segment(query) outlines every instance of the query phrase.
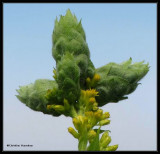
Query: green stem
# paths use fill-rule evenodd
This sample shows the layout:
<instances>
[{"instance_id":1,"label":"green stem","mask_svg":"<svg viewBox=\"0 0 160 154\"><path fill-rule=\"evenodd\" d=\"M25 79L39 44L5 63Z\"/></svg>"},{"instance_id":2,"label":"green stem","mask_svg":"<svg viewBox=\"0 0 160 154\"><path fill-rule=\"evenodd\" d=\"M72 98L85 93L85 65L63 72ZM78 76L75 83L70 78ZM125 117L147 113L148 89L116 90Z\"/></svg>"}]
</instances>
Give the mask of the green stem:
<instances>
[{"instance_id":1,"label":"green stem","mask_svg":"<svg viewBox=\"0 0 160 154\"><path fill-rule=\"evenodd\" d=\"M83 132L80 133L81 135L79 139L78 147L79 151L87 151L87 145L88 141L87 136L87 128L84 128Z\"/></svg>"}]
</instances>

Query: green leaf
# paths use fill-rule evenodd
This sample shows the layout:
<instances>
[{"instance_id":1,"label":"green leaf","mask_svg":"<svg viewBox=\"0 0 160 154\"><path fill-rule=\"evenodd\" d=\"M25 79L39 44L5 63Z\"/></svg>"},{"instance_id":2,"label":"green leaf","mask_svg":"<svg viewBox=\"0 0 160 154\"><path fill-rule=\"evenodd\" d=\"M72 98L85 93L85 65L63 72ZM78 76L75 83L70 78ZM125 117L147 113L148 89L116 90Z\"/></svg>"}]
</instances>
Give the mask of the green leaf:
<instances>
[{"instance_id":1,"label":"green leaf","mask_svg":"<svg viewBox=\"0 0 160 154\"><path fill-rule=\"evenodd\" d=\"M87 150L90 151L100 151L99 141L100 127L99 128L97 131L97 133L95 137L89 146Z\"/></svg>"}]
</instances>

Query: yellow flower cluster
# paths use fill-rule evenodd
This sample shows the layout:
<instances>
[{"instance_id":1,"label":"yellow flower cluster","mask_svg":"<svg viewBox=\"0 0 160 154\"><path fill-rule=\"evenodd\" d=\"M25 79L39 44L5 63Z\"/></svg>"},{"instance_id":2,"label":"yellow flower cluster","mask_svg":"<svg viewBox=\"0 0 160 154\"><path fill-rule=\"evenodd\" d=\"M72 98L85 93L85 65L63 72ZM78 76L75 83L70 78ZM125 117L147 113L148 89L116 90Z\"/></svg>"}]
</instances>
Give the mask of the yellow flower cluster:
<instances>
[{"instance_id":1,"label":"yellow flower cluster","mask_svg":"<svg viewBox=\"0 0 160 154\"><path fill-rule=\"evenodd\" d=\"M118 147L118 145L107 146L109 145L111 141L111 137L109 135L108 131L105 131L102 136L99 143L100 145L100 151L115 151Z\"/></svg>"},{"instance_id":2,"label":"yellow flower cluster","mask_svg":"<svg viewBox=\"0 0 160 154\"><path fill-rule=\"evenodd\" d=\"M95 126L101 126L99 127L106 125L110 123L110 120L107 118L110 118L110 116L109 112L102 113L104 111L98 108L98 103L96 100L96 96L100 96L98 95L98 91L96 91L96 89L91 88L86 90L81 90L81 94L79 99L78 102L76 102L79 107L79 112L76 112L76 109L74 108L76 113L75 114L73 113L73 122L75 129L71 127L68 128L68 132L73 135L76 139L81 140L82 138L80 137L85 136L86 136L87 140L91 143L94 139L97 133L93 128ZM58 112L63 114L71 112L71 110L73 111L73 106L69 103L67 99L64 99L63 102L65 104L61 105L47 105L47 109L49 110L53 109ZM111 140L110 136L106 136L109 134L105 133L101 136L100 145L101 150L112 150L116 148L116 144L114 147L112 146L109 147L108 145L111 141ZM90 87L100 80L100 76L97 74L95 74L92 79L88 78L87 77L86 82L90 84ZM50 90L48 90L48 94L52 93L52 91ZM57 73L55 72L54 72L55 74Z\"/></svg>"},{"instance_id":3,"label":"yellow flower cluster","mask_svg":"<svg viewBox=\"0 0 160 154\"><path fill-rule=\"evenodd\" d=\"M97 125L101 126L106 125L110 123L110 119L109 121L108 119L110 116L109 112L102 113L104 112L100 109L96 110L98 111L89 111L85 112L85 115L84 116L80 115L74 118L73 119L73 123L75 128L78 132L79 134L83 133L83 132L86 127L86 130L89 134L88 139L90 139L94 136L96 132L93 132L92 128L96 125ZM75 130L70 128L69 129L68 131L75 137ZM78 136L77 134L76 136Z\"/></svg>"},{"instance_id":4,"label":"yellow flower cluster","mask_svg":"<svg viewBox=\"0 0 160 154\"><path fill-rule=\"evenodd\" d=\"M82 105L83 103L83 106L85 106L84 112L87 111L94 110L95 112L98 108L98 103L96 101L95 96L98 96L98 92L94 89L89 89L87 90L81 90L81 95L79 100Z\"/></svg>"},{"instance_id":5,"label":"yellow flower cluster","mask_svg":"<svg viewBox=\"0 0 160 154\"><path fill-rule=\"evenodd\" d=\"M98 74L94 74L93 78L92 79L89 77L86 79L87 87L90 88L94 87L100 79L100 75Z\"/></svg>"},{"instance_id":6,"label":"yellow flower cluster","mask_svg":"<svg viewBox=\"0 0 160 154\"><path fill-rule=\"evenodd\" d=\"M75 118L73 118L73 122L75 129L71 127L68 128L69 133L73 135L73 137L77 138L78 140L81 135L82 137L82 134L86 134L87 138L89 141L91 143L96 135L96 132L92 129L99 121L99 123L103 121L103 120L107 120L109 122L102 124L104 125L109 124L110 121L105 118L109 118L109 113L107 112L103 114L102 111L103 110L99 110L95 112L91 111L85 113L85 116L82 116L80 115ZM109 144L107 139L107 143L103 143L102 141L102 145L105 144L106 146L106 144L108 145ZM104 142L106 142L105 140Z\"/></svg>"},{"instance_id":7,"label":"yellow flower cluster","mask_svg":"<svg viewBox=\"0 0 160 154\"><path fill-rule=\"evenodd\" d=\"M81 90L81 94L84 96L89 97L93 97L98 96L98 92L94 89L88 89L86 90Z\"/></svg>"},{"instance_id":8,"label":"yellow flower cluster","mask_svg":"<svg viewBox=\"0 0 160 154\"><path fill-rule=\"evenodd\" d=\"M88 118L86 116L82 116L80 115L75 118L73 118L73 122L75 129L71 127L68 128L69 133L73 135L73 137L77 138L78 140L80 136L86 135L86 136L90 143L92 141L96 135L96 133L92 128L91 130L91 126L88 122Z\"/></svg>"},{"instance_id":9,"label":"yellow flower cluster","mask_svg":"<svg viewBox=\"0 0 160 154\"><path fill-rule=\"evenodd\" d=\"M86 90L81 90L81 95L78 103L80 104L81 108L80 110L82 111L74 119L73 117L73 122L74 126L78 132L79 133L81 133L84 128L86 128L88 133L90 134L89 136L94 136L95 134L92 129L95 125L97 125L101 126L106 125L110 123L110 119L109 121L108 119L110 116L109 112L102 113L104 111L98 108L98 104L95 97L98 96L98 92L94 89L88 89ZM75 137L75 130L70 128L69 129L68 131ZM96 75L92 78L97 79L99 79L99 77L100 76ZM88 137L90 138L92 137Z\"/></svg>"},{"instance_id":10,"label":"yellow flower cluster","mask_svg":"<svg viewBox=\"0 0 160 154\"><path fill-rule=\"evenodd\" d=\"M98 96L98 91L97 93L96 89L91 88L86 90L81 90L81 95L79 101L76 103L79 103L80 109L81 112L78 112L77 117L76 115L73 119L72 118L75 129L71 127L68 128L69 133L73 135L73 137L77 138L79 141L79 143L84 136L85 139L85 136L90 143L94 140L94 139L97 134L97 132L92 128L95 126L100 126L108 125L110 122L111 121L107 118L110 118L110 116L109 112L107 112L103 113L103 110L98 108L98 102L96 102L96 96ZM108 146L111 141L111 137L109 136L107 131L105 132L104 132L101 138L99 143L101 152L102 151L115 151L118 147L118 145ZM89 83L97 81L101 78L100 77L98 74L95 74L92 80L89 78L86 79L86 82Z\"/></svg>"},{"instance_id":11,"label":"yellow flower cluster","mask_svg":"<svg viewBox=\"0 0 160 154\"><path fill-rule=\"evenodd\" d=\"M109 121L108 119L110 116L109 112L102 113L104 112L100 109L96 110L98 111L91 111L85 112L85 116L87 117L88 121L88 126L89 124L92 129L96 124L97 126L97 124L101 126L106 125L110 123L110 119Z\"/></svg>"}]
</instances>

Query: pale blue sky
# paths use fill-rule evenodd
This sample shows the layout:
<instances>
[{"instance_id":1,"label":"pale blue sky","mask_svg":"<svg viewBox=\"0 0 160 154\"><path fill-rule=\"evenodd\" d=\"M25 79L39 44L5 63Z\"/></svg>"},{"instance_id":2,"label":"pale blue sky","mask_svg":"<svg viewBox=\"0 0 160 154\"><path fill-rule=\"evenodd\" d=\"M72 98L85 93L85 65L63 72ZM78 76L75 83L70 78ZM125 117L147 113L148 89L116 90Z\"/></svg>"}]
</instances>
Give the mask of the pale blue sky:
<instances>
[{"instance_id":1,"label":"pale blue sky","mask_svg":"<svg viewBox=\"0 0 160 154\"><path fill-rule=\"evenodd\" d=\"M52 79L52 70L56 65L51 53L52 43L51 37L54 26L54 21L57 16L64 15L68 7L77 17L79 21L82 17L82 25L85 31L88 45L91 53L91 58L96 68L111 62L120 63L132 57L133 62L138 62L143 60L151 66L150 70L144 79L140 81L141 85L136 90L133 94L129 95L129 99L122 101L117 104L109 104L103 107L104 111L109 111L111 115L111 124L105 128L110 129L112 140L111 145L115 144L119 144L118 150L156 150L156 138L157 134L156 119L156 111L157 95L156 91L157 81L157 76L156 72L157 68L157 52L156 15L156 3L151 3L127 4L123 3L119 4L101 3L92 4L82 3L78 4L66 3L58 4L54 3L44 4L20 4L4 3L3 21L4 49L3 51L4 73L3 79L4 83L3 106L4 104L4 146L4 150L77 150L77 141L67 131L67 127L72 126L72 120L63 116L57 118L38 112L33 111L20 102L15 96L18 85L25 85L41 78ZM6 144L33 144L32 148L15 148L7 147Z\"/></svg>"}]
</instances>

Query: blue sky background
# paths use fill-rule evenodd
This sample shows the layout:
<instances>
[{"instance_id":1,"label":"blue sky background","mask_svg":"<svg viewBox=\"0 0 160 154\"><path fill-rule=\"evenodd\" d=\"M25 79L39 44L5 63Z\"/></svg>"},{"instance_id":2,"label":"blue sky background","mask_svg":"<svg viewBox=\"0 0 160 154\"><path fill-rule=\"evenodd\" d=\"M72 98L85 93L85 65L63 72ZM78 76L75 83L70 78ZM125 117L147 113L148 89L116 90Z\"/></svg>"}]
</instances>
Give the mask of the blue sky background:
<instances>
[{"instance_id":1,"label":"blue sky background","mask_svg":"<svg viewBox=\"0 0 160 154\"><path fill-rule=\"evenodd\" d=\"M3 109L4 120L3 127L4 131L3 138L3 146L4 150L77 150L77 146L78 142L68 133L67 128L73 126L71 118L67 118L63 116L57 118L38 112L33 111L20 102L15 96L17 94L16 89L21 85L26 85L33 82L37 79L43 78L52 79L52 71L56 64L51 54L52 44L52 35L55 18L65 14L68 7L77 17L79 21L82 17L82 24L86 34L87 41L91 54L91 59L96 68L104 65L110 62L120 63L132 57L133 62L138 62L143 60L151 66L147 75L139 82L141 83L134 93L129 95L129 99L120 102L116 104L111 103L103 107L103 111L109 111L111 116L111 124L104 129L110 129L112 140L111 145L119 144L118 150L156 150L157 146L157 127L156 123L157 97L157 92L156 88L157 84L157 50L157 46L156 42L157 36L156 31L157 27L156 18L156 3L151 3L127 4L123 3L119 4L100 3L92 4L87 4L83 3L77 4L68 3L58 4L54 3L48 4L20 4L4 3L3 19L4 35L3 39L4 43L3 56L3 69L4 73L3 78L4 83L3 88ZM7 144L32 144L34 147L20 147L16 148L11 147L7 147Z\"/></svg>"}]
</instances>

